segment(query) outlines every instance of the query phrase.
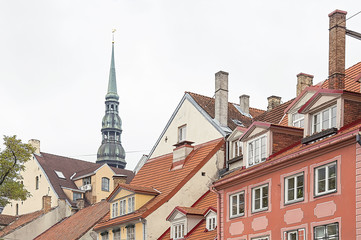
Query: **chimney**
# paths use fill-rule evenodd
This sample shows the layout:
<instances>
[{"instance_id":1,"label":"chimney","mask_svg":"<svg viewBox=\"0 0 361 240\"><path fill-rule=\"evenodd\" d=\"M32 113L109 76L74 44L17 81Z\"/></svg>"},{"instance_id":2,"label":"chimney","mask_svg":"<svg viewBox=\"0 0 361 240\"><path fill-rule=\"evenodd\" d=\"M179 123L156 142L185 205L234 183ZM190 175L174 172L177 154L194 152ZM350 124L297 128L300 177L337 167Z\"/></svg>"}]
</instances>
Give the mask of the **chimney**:
<instances>
[{"instance_id":1,"label":"chimney","mask_svg":"<svg viewBox=\"0 0 361 240\"><path fill-rule=\"evenodd\" d=\"M190 146L194 143L189 141L184 141L176 144L172 146L174 146L176 147L173 151L173 155L172 170L174 170L176 169L174 168L178 166L178 168L176 168L177 169L182 167L187 156L193 151L194 147L192 146Z\"/></svg>"},{"instance_id":2,"label":"chimney","mask_svg":"<svg viewBox=\"0 0 361 240\"><path fill-rule=\"evenodd\" d=\"M267 111L269 111L276 107L276 106L280 105L281 101L281 97L275 96L273 95L267 98L268 102Z\"/></svg>"},{"instance_id":3,"label":"chimney","mask_svg":"<svg viewBox=\"0 0 361 240\"><path fill-rule=\"evenodd\" d=\"M45 213L49 212L51 209L51 196L43 196L42 199L42 208Z\"/></svg>"},{"instance_id":4,"label":"chimney","mask_svg":"<svg viewBox=\"0 0 361 240\"><path fill-rule=\"evenodd\" d=\"M313 85L313 77L315 76L303 73L299 73L297 76L297 91L296 96L297 96L307 87L309 87Z\"/></svg>"},{"instance_id":5,"label":"chimney","mask_svg":"<svg viewBox=\"0 0 361 240\"><path fill-rule=\"evenodd\" d=\"M220 71L215 74L215 119L219 122L221 126L225 127L227 126L228 108L228 73L223 71Z\"/></svg>"},{"instance_id":6,"label":"chimney","mask_svg":"<svg viewBox=\"0 0 361 240\"><path fill-rule=\"evenodd\" d=\"M35 139L31 139L28 141L28 145L29 144L33 147L35 148L35 152L33 152L39 155L40 155L40 140Z\"/></svg>"},{"instance_id":7,"label":"chimney","mask_svg":"<svg viewBox=\"0 0 361 240\"><path fill-rule=\"evenodd\" d=\"M239 97L240 103L240 109L241 109L243 113L248 114L249 114L249 100L250 96L246 95L242 95Z\"/></svg>"},{"instance_id":8,"label":"chimney","mask_svg":"<svg viewBox=\"0 0 361 240\"><path fill-rule=\"evenodd\" d=\"M346 16L347 12L339 10L335 10L327 16L329 16L329 77L328 82L329 84L328 89L344 89L345 87L344 76L345 78L345 45L346 23Z\"/></svg>"},{"instance_id":9,"label":"chimney","mask_svg":"<svg viewBox=\"0 0 361 240\"><path fill-rule=\"evenodd\" d=\"M83 209L85 205L85 201L84 198L78 198L76 201L76 205L79 210Z\"/></svg>"},{"instance_id":10,"label":"chimney","mask_svg":"<svg viewBox=\"0 0 361 240\"><path fill-rule=\"evenodd\" d=\"M121 183L125 184L127 179L127 176L125 175L113 175L114 190L118 185L120 183Z\"/></svg>"}]
</instances>

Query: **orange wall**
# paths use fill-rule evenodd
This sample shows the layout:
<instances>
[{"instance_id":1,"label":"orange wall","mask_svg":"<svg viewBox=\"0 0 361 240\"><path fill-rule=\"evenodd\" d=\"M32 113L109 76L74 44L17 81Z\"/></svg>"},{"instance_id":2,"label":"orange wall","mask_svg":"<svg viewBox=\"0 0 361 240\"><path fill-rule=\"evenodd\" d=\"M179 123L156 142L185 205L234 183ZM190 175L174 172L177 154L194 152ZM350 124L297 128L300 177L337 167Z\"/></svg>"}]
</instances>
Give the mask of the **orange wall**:
<instances>
[{"instance_id":1,"label":"orange wall","mask_svg":"<svg viewBox=\"0 0 361 240\"><path fill-rule=\"evenodd\" d=\"M336 151L330 152L324 155L303 161L271 173L267 174L267 170L264 170L265 174L258 178L234 186L221 191L221 203L222 209L219 214L223 213L223 216L219 216L222 220L220 230L223 237L221 239L241 240L264 235L270 235L272 239L283 239L282 230L290 230L300 228L305 228L307 239L313 239L313 227L317 225L322 225L334 222L339 222L340 239L356 239L356 146L358 149L359 157L361 162L361 149L357 144L353 144ZM313 192L313 170L316 165L334 161L337 160L337 172L338 176L337 183L337 192L315 198ZM304 171L305 191L304 201L283 206L284 198L283 194L284 184L284 176L291 173L296 173ZM256 213L251 213L251 192L252 186L258 186L264 182L269 182L269 206L267 211ZM229 219L229 195L240 191L241 189L245 190L245 216Z\"/></svg>"}]
</instances>

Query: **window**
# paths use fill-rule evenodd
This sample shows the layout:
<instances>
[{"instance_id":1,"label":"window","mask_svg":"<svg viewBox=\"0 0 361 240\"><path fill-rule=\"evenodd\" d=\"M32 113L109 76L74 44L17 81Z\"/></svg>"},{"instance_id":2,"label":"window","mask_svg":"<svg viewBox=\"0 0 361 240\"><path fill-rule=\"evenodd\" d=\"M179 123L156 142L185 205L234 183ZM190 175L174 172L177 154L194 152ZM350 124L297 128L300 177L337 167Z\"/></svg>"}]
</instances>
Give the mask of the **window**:
<instances>
[{"instance_id":1,"label":"window","mask_svg":"<svg viewBox=\"0 0 361 240\"><path fill-rule=\"evenodd\" d=\"M334 127L336 127L336 106L333 106L315 114L312 117L312 133L320 132L322 130L328 129Z\"/></svg>"},{"instance_id":2,"label":"window","mask_svg":"<svg viewBox=\"0 0 361 240\"><path fill-rule=\"evenodd\" d=\"M127 240L135 240L135 232L134 225L129 226L125 227L127 228Z\"/></svg>"},{"instance_id":3,"label":"window","mask_svg":"<svg viewBox=\"0 0 361 240\"><path fill-rule=\"evenodd\" d=\"M292 126L302 128L304 127L304 115L302 114L296 113L292 115Z\"/></svg>"},{"instance_id":4,"label":"window","mask_svg":"<svg viewBox=\"0 0 361 240\"><path fill-rule=\"evenodd\" d=\"M184 125L178 128L178 142L181 142L186 140L186 125Z\"/></svg>"},{"instance_id":5,"label":"window","mask_svg":"<svg viewBox=\"0 0 361 240\"><path fill-rule=\"evenodd\" d=\"M262 136L248 143L248 166L256 165L262 161L265 161L266 157L266 136Z\"/></svg>"},{"instance_id":6,"label":"window","mask_svg":"<svg viewBox=\"0 0 361 240\"><path fill-rule=\"evenodd\" d=\"M73 201L77 201L75 200L82 198L82 194L77 192L73 192Z\"/></svg>"},{"instance_id":7,"label":"window","mask_svg":"<svg viewBox=\"0 0 361 240\"><path fill-rule=\"evenodd\" d=\"M251 238L251 240L269 240L269 237L268 236L265 236L261 237Z\"/></svg>"},{"instance_id":8,"label":"window","mask_svg":"<svg viewBox=\"0 0 361 240\"><path fill-rule=\"evenodd\" d=\"M54 170L55 174L56 173L59 178L65 179L65 178L64 174L60 171L58 171Z\"/></svg>"},{"instance_id":9,"label":"window","mask_svg":"<svg viewBox=\"0 0 361 240\"><path fill-rule=\"evenodd\" d=\"M128 213L134 212L135 203L134 200L135 202L134 196L130 197L128 199Z\"/></svg>"},{"instance_id":10,"label":"window","mask_svg":"<svg viewBox=\"0 0 361 240\"><path fill-rule=\"evenodd\" d=\"M244 209L245 205L244 198L244 191L230 196L230 215L231 219L232 217L243 216L244 214Z\"/></svg>"},{"instance_id":11,"label":"window","mask_svg":"<svg viewBox=\"0 0 361 240\"><path fill-rule=\"evenodd\" d=\"M121 237L120 228L116 228L118 229L113 229L113 240L121 240Z\"/></svg>"},{"instance_id":12,"label":"window","mask_svg":"<svg viewBox=\"0 0 361 240\"><path fill-rule=\"evenodd\" d=\"M101 240L109 240L109 237L108 232L102 232L101 235Z\"/></svg>"},{"instance_id":13,"label":"window","mask_svg":"<svg viewBox=\"0 0 361 240\"><path fill-rule=\"evenodd\" d=\"M19 206L20 205L16 204L16 216L19 215Z\"/></svg>"},{"instance_id":14,"label":"window","mask_svg":"<svg viewBox=\"0 0 361 240\"><path fill-rule=\"evenodd\" d=\"M83 178L83 185L86 185L91 184L91 177L85 177L87 178Z\"/></svg>"},{"instance_id":15,"label":"window","mask_svg":"<svg viewBox=\"0 0 361 240\"><path fill-rule=\"evenodd\" d=\"M126 200L124 199L122 200L120 200L120 216L127 214L126 213Z\"/></svg>"},{"instance_id":16,"label":"window","mask_svg":"<svg viewBox=\"0 0 361 240\"><path fill-rule=\"evenodd\" d=\"M212 216L208 218L207 223L207 229L210 231L214 230L216 227L216 216Z\"/></svg>"},{"instance_id":17,"label":"window","mask_svg":"<svg viewBox=\"0 0 361 240\"><path fill-rule=\"evenodd\" d=\"M304 174L302 173L289 177L285 178L285 203L290 203L294 202L301 201L304 199Z\"/></svg>"},{"instance_id":18,"label":"window","mask_svg":"<svg viewBox=\"0 0 361 240\"><path fill-rule=\"evenodd\" d=\"M36 181L35 186L36 184L35 189L38 190L39 188L39 178L40 177L36 176L35 183Z\"/></svg>"},{"instance_id":19,"label":"window","mask_svg":"<svg viewBox=\"0 0 361 240\"><path fill-rule=\"evenodd\" d=\"M284 238L282 239L287 240L301 240L305 239L305 229L295 229L297 230L293 230L285 232L284 233Z\"/></svg>"},{"instance_id":20,"label":"window","mask_svg":"<svg viewBox=\"0 0 361 240\"><path fill-rule=\"evenodd\" d=\"M102 191L109 191L109 179L105 177L103 177L102 180Z\"/></svg>"},{"instance_id":21,"label":"window","mask_svg":"<svg viewBox=\"0 0 361 240\"><path fill-rule=\"evenodd\" d=\"M231 147L232 151L231 154L231 158L234 158L241 155L242 153L241 143L237 140L233 141L232 140Z\"/></svg>"},{"instance_id":22,"label":"window","mask_svg":"<svg viewBox=\"0 0 361 240\"><path fill-rule=\"evenodd\" d=\"M336 162L335 162L315 168L315 195L317 196L334 192L336 191L336 185L337 181L336 172L337 174Z\"/></svg>"},{"instance_id":23,"label":"window","mask_svg":"<svg viewBox=\"0 0 361 240\"><path fill-rule=\"evenodd\" d=\"M258 187L252 189L252 211L255 212L266 210L268 209L268 184Z\"/></svg>"},{"instance_id":24,"label":"window","mask_svg":"<svg viewBox=\"0 0 361 240\"><path fill-rule=\"evenodd\" d=\"M178 224L174 224L173 227L173 239L178 239L183 238L185 234L184 233L184 223L180 223Z\"/></svg>"},{"instance_id":25,"label":"window","mask_svg":"<svg viewBox=\"0 0 361 240\"><path fill-rule=\"evenodd\" d=\"M112 218L119 216L118 215L118 203L116 202L117 203L113 203L112 206Z\"/></svg>"},{"instance_id":26,"label":"window","mask_svg":"<svg viewBox=\"0 0 361 240\"><path fill-rule=\"evenodd\" d=\"M334 223L330 224L321 226L316 226L314 229L314 239L317 240L338 240L339 238L339 236L338 223Z\"/></svg>"}]
</instances>

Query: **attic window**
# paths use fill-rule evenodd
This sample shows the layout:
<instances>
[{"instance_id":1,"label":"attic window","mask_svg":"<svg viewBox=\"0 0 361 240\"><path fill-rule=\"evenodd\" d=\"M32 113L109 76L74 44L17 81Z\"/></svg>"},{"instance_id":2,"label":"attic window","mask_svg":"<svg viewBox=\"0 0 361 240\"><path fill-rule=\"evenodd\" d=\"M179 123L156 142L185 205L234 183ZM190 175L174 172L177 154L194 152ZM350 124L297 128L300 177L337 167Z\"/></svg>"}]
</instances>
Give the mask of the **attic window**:
<instances>
[{"instance_id":1,"label":"attic window","mask_svg":"<svg viewBox=\"0 0 361 240\"><path fill-rule=\"evenodd\" d=\"M64 179L65 179L65 178L64 174L60 171L58 171L54 170L58 177Z\"/></svg>"},{"instance_id":2,"label":"attic window","mask_svg":"<svg viewBox=\"0 0 361 240\"><path fill-rule=\"evenodd\" d=\"M243 123L240 121L236 119L232 119L233 122L238 126L245 127Z\"/></svg>"},{"instance_id":3,"label":"attic window","mask_svg":"<svg viewBox=\"0 0 361 240\"><path fill-rule=\"evenodd\" d=\"M313 115L312 116L312 134L314 133L319 132L322 130L328 129L334 127L336 127L336 106L331 106L333 107L328 108L317 113Z\"/></svg>"}]
</instances>

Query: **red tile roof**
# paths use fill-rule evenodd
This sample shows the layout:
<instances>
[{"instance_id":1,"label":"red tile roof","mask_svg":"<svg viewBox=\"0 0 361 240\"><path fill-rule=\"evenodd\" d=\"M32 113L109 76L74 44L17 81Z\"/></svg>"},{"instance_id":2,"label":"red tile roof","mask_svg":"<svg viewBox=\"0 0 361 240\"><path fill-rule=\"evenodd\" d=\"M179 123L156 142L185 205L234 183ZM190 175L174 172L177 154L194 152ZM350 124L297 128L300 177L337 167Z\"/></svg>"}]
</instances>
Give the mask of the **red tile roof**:
<instances>
[{"instance_id":1,"label":"red tile roof","mask_svg":"<svg viewBox=\"0 0 361 240\"><path fill-rule=\"evenodd\" d=\"M53 188L60 199L67 199L69 203L76 204L72 202L72 200L67 197L62 188L63 187L74 189L78 189L74 182L69 178L75 173L88 173L97 169L102 166L99 164L81 160L65 157L42 152L41 151L41 155L34 155L45 172ZM130 179L133 178L134 174L131 170L125 170L121 169L124 175L130 176ZM54 170L62 172L66 179L63 179L58 177ZM119 170L112 168L117 174L119 174Z\"/></svg>"},{"instance_id":2,"label":"red tile roof","mask_svg":"<svg viewBox=\"0 0 361 240\"><path fill-rule=\"evenodd\" d=\"M285 117L284 110L295 100L293 99L290 100L277 106L271 110L269 111L267 111L260 115L254 118L254 121L260 121L267 122L275 124L286 123L283 121ZM287 123L284 125L288 125L288 121Z\"/></svg>"},{"instance_id":3,"label":"red tile roof","mask_svg":"<svg viewBox=\"0 0 361 240\"><path fill-rule=\"evenodd\" d=\"M361 62L359 62L345 70L345 90L351 91L354 92L360 92L360 83L355 81L357 77L361 72ZM328 80L326 80L322 83L322 87L324 88L328 88Z\"/></svg>"},{"instance_id":4,"label":"red tile roof","mask_svg":"<svg viewBox=\"0 0 361 240\"><path fill-rule=\"evenodd\" d=\"M101 219L109 212L109 204L106 200L80 210L76 213L53 226L39 236L34 239L39 240L46 240L53 239L51 240L74 239L78 239L82 237L86 233Z\"/></svg>"},{"instance_id":5,"label":"red tile roof","mask_svg":"<svg viewBox=\"0 0 361 240\"><path fill-rule=\"evenodd\" d=\"M0 230L0 237L4 236L12 232L18 228L23 226L39 217L44 214L44 210L40 210L32 213L31 213L18 216L15 221L12 222L12 223Z\"/></svg>"},{"instance_id":6,"label":"red tile roof","mask_svg":"<svg viewBox=\"0 0 361 240\"><path fill-rule=\"evenodd\" d=\"M2 214L0 214L0 226L6 226L10 224L12 222L16 220L16 217L14 216Z\"/></svg>"},{"instance_id":7,"label":"red tile roof","mask_svg":"<svg viewBox=\"0 0 361 240\"><path fill-rule=\"evenodd\" d=\"M193 151L188 155L182 168L174 171L170 171L173 159L172 154L165 155L148 160L140 170L131 183L131 184L144 187L155 188L161 193L151 200L136 212L115 218L110 219L108 214L96 227L97 230L111 226L114 226L139 216L143 218L147 217L150 214L176 194L187 181L197 173L200 169L224 144L224 139L220 138L206 143L195 146Z\"/></svg>"},{"instance_id":8,"label":"red tile roof","mask_svg":"<svg viewBox=\"0 0 361 240\"><path fill-rule=\"evenodd\" d=\"M252 119L242 114L238 111L234 105L238 105L239 104L230 103L229 101L228 106L228 127L233 130L238 126L231 120L237 120L241 121L244 125L246 127L247 127L251 124L252 120ZM215 99L195 93L187 92L197 103L197 104L205 110L211 118L215 118ZM250 115L254 118L263 113L265 111L254 108L249 108Z\"/></svg>"}]
</instances>

